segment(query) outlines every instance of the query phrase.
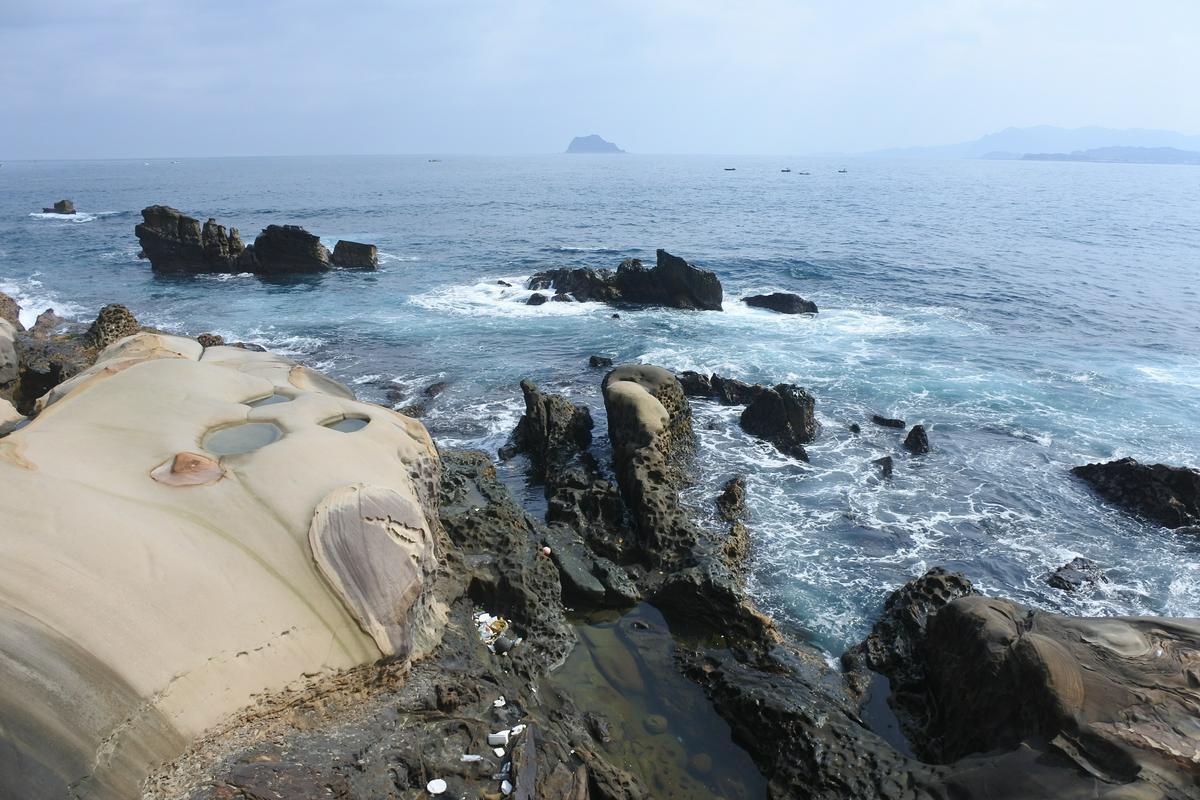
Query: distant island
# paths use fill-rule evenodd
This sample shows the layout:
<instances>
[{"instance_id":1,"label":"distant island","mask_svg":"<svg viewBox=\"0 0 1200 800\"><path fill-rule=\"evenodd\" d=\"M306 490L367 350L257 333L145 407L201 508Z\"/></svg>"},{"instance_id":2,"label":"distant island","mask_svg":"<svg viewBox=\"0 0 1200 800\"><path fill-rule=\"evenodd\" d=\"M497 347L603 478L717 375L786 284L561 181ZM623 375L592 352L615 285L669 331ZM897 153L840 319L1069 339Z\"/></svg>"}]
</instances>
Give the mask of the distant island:
<instances>
[{"instance_id":1,"label":"distant island","mask_svg":"<svg viewBox=\"0 0 1200 800\"><path fill-rule=\"evenodd\" d=\"M1026 153L1019 157L1023 160L1044 161L1064 161L1145 164L1187 164L1200 165L1200 152L1168 147L1131 147L1111 146L1064 153Z\"/></svg>"},{"instance_id":2,"label":"distant island","mask_svg":"<svg viewBox=\"0 0 1200 800\"><path fill-rule=\"evenodd\" d=\"M570 154L587 153L625 153L617 145L604 139L598 135L593 134L585 136L574 137L565 152Z\"/></svg>"},{"instance_id":3,"label":"distant island","mask_svg":"<svg viewBox=\"0 0 1200 800\"><path fill-rule=\"evenodd\" d=\"M1140 129L1118 129L1091 127L1070 129L1051 126L1036 126L1025 128L1010 128L967 142L935 146L895 148L860 154L865 156L903 158L962 158L1021 159L1026 154L1074 153L1111 148L1200 150L1200 136L1164 130Z\"/></svg>"}]
</instances>

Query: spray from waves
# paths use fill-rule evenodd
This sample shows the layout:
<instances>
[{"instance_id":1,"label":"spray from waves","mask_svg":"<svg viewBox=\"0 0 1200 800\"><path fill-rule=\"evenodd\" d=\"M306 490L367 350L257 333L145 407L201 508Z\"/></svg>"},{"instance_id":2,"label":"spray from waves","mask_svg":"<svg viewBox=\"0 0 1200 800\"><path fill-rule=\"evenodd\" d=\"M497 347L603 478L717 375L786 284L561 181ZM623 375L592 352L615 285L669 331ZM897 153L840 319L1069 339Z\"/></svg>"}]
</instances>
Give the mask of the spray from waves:
<instances>
[{"instance_id":1,"label":"spray from waves","mask_svg":"<svg viewBox=\"0 0 1200 800\"><path fill-rule=\"evenodd\" d=\"M420 260L420 256L408 256L390 253L383 251L377 251L378 260L380 264L399 263L405 263L416 262Z\"/></svg>"},{"instance_id":2,"label":"spray from waves","mask_svg":"<svg viewBox=\"0 0 1200 800\"><path fill-rule=\"evenodd\" d=\"M45 288L37 276L42 273L36 273L19 283L5 282L0 284L0 291L12 297L18 304L21 310L19 316L20 322L27 328L32 326L40 313L52 309L60 316L69 320L84 321L91 312L78 304L63 299L53 292Z\"/></svg>"},{"instance_id":3,"label":"spray from waves","mask_svg":"<svg viewBox=\"0 0 1200 800\"><path fill-rule=\"evenodd\" d=\"M607 306L596 303L564 302L547 302L538 306L529 306L526 301L534 292L524 288L530 276L508 276L501 278L492 279L466 286L447 286L414 296L410 300L414 305L429 309L471 316L495 316L533 318L552 316L580 316L594 314L601 310L607 310Z\"/></svg>"},{"instance_id":4,"label":"spray from waves","mask_svg":"<svg viewBox=\"0 0 1200 800\"><path fill-rule=\"evenodd\" d=\"M585 253L605 255L623 255L631 251L614 248L610 246L586 246L558 245L540 248L542 252L551 253Z\"/></svg>"},{"instance_id":5,"label":"spray from waves","mask_svg":"<svg viewBox=\"0 0 1200 800\"><path fill-rule=\"evenodd\" d=\"M127 212L117 211L89 212L78 211L74 214L68 215L52 213L32 212L27 215L32 219L76 224L92 222L102 218L125 214Z\"/></svg>"}]
</instances>

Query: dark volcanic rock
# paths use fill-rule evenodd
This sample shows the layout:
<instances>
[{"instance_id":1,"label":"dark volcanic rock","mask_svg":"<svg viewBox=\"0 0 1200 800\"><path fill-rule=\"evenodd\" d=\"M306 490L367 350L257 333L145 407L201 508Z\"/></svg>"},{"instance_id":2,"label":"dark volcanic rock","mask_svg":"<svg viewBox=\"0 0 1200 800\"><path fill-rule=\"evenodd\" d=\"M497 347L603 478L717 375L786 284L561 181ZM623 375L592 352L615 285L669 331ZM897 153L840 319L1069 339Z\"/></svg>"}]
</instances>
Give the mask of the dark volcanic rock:
<instances>
[{"instance_id":1,"label":"dark volcanic rock","mask_svg":"<svg viewBox=\"0 0 1200 800\"><path fill-rule=\"evenodd\" d=\"M531 290L553 290L559 294L570 294L578 301L620 302L688 309L721 310L722 288L714 273L695 267L684 260L658 249L656 266L648 269L638 259L627 259L620 264L616 272L583 268L559 268L535 274L526 285Z\"/></svg>"},{"instance_id":2,"label":"dark volcanic rock","mask_svg":"<svg viewBox=\"0 0 1200 800\"><path fill-rule=\"evenodd\" d=\"M376 245L340 240L335 245L331 258L333 264L337 267L351 269L376 269L378 265L378 253Z\"/></svg>"},{"instance_id":3,"label":"dark volcanic rock","mask_svg":"<svg viewBox=\"0 0 1200 800\"><path fill-rule=\"evenodd\" d=\"M680 383L685 396L706 398L712 395L712 388L709 377L693 371L684 371L675 376Z\"/></svg>"},{"instance_id":4,"label":"dark volcanic rock","mask_svg":"<svg viewBox=\"0 0 1200 800\"><path fill-rule=\"evenodd\" d=\"M1107 582L1108 578L1095 562L1083 557L1076 557L1069 562L1058 568L1046 577L1046 582L1052 587L1066 591L1077 591L1087 585L1092 585Z\"/></svg>"},{"instance_id":5,"label":"dark volcanic rock","mask_svg":"<svg viewBox=\"0 0 1200 800\"><path fill-rule=\"evenodd\" d=\"M141 329L139 323L132 313L124 305L116 304L109 304L102 309L86 334L96 348L101 350L119 339L139 333Z\"/></svg>"},{"instance_id":6,"label":"dark volcanic rock","mask_svg":"<svg viewBox=\"0 0 1200 800\"><path fill-rule=\"evenodd\" d=\"M219 335L211 333L202 333L196 337L197 341L204 347L210 347L221 346L225 344L224 338Z\"/></svg>"},{"instance_id":7,"label":"dark volcanic rock","mask_svg":"<svg viewBox=\"0 0 1200 800\"><path fill-rule=\"evenodd\" d=\"M791 384L780 384L772 389L762 391L741 414L741 426L748 433L771 442L781 453L807 461L808 457L803 444L813 440L817 432L817 423L815 417L815 400L806 390Z\"/></svg>"},{"instance_id":8,"label":"dark volcanic rock","mask_svg":"<svg viewBox=\"0 0 1200 800\"><path fill-rule=\"evenodd\" d=\"M520 385L524 398L526 409L504 450L509 457L519 452L529 453L536 476L545 481L547 473L560 472L579 452L590 446L594 424L588 407L576 406L561 395L543 394L531 381L523 380Z\"/></svg>"},{"instance_id":9,"label":"dark volcanic rock","mask_svg":"<svg viewBox=\"0 0 1200 800\"><path fill-rule=\"evenodd\" d=\"M785 314L818 313L817 305L793 293L783 293L778 292L769 294L743 297L741 301L752 307L763 308Z\"/></svg>"},{"instance_id":10,"label":"dark volcanic rock","mask_svg":"<svg viewBox=\"0 0 1200 800\"><path fill-rule=\"evenodd\" d=\"M881 415L876 414L872 416L871 420L874 424L887 427L902 429L907 426L905 421L901 419L885 417Z\"/></svg>"},{"instance_id":11,"label":"dark volcanic rock","mask_svg":"<svg viewBox=\"0 0 1200 800\"><path fill-rule=\"evenodd\" d=\"M51 213L65 215L73 215L77 213L72 201L68 199L66 199L55 202L51 208L43 208L43 213Z\"/></svg>"},{"instance_id":12,"label":"dark volcanic rock","mask_svg":"<svg viewBox=\"0 0 1200 800\"><path fill-rule=\"evenodd\" d=\"M881 477L887 478L892 476L894 471L894 461L892 456L885 456L874 460L872 463L878 467L880 472Z\"/></svg>"},{"instance_id":13,"label":"dark volcanic rock","mask_svg":"<svg viewBox=\"0 0 1200 800\"><path fill-rule=\"evenodd\" d=\"M758 384L751 385L742 381L713 374L710 379L712 396L724 405L746 405L751 403L768 389Z\"/></svg>"},{"instance_id":14,"label":"dark volcanic rock","mask_svg":"<svg viewBox=\"0 0 1200 800\"><path fill-rule=\"evenodd\" d=\"M920 425L916 425L911 428L902 445L910 452L914 454L922 454L930 452L930 446L924 426Z\"/></svg>"},{"instance_id":15,"label":"dark volcanic rock","mask_svg":"<svg viewBox=\"0 0 1200 800\"><path fill-rule=\"evenodd\" d=\"M592 355L589 359L589 366L592 368L605 368L614 366L612 358L596 355Z\"/></svg>"},{"instance_id":16,"label":"dark volcanic rock","mask_svg":"<svg viewBox=\"0 0 1200 800\"><path fill-rule=\"evenodd\" d=\"M1114 461L1074 467L1071 472L1089 483L1101 496L1131 512L1170 528L1200 525L1200 471L1184 467L1174 467L1160 464L1146 465L1129 457Z\"/></svg>"},{"instance_id":17,"label":"dark volcanic rock","mask_svg":"<svg viewBox=\"0 0 1200 800\"><path fill-rule=\"evenodd\" d=\"M55 313L54 309L47 309L38 315L28 332L32 336L40 338L44 338L53 335L62 328L67 325L67 321Z\"/></svg>"},{"instance_id":18,"label":"dark volcanic rock","mask_svg":"<svg viewBox=\"0 0 1200 800\"><path fill-rule=\"evenodd\" d=\"M331 268L329 251L321 243L319 237L296 225L268 225L256 238L254 244L239 260L239 265L259 274L283 274L324 272Z\"/></svg>"},{"instance_id":19,"label":"dark volcanic rock","mask_svg":"<svg viewBox=\"0 0 1200 800\"><path fill-rule=\"evenodd\" d=\"M628 259L620 264L614 279L615 284L625 302L664 306L676 308L707 310L722 310L723 291L719 281L713 272L696 267L681 258L659 249L657 253L656 267L647 269L638 259Z\"/></svg>"},{"instance_id":20,"label":"dark volcanic rock","mask_svg":"<svg viewBox=\"0 0 1200 800\"><path fill-rule=\"evenodd\" d=\"M551 298L551 302L573 302L573 298L569 295L565 293L560 292L555 294Z\"/></svg>"},{"instance_id":21,"label":"dark volcanic rock","mask_svg":"<svg viewBox=\"0 0 1200 800\"><path fill-rule=\"evenodd\" d=\"M742 519L745 514L745 477L738 474L725 483L721 494L715 500L719 515L727 522L735 522Z\"/></svg>"},{"instance_id":22,"label":"dark volcanic rock","mask_svg":"<svg viewBox=\"0 0 1200 800\"><path fill-rule=\"evenodd\" d=\"M97 352L88 337L78 335L47 337L25 333L18 336L15 345L18 364L18 378L13 390L12 401L17 410L26 415L35 413L37 399L59 384L94 364Z\"/></svg>"},{"instance_id":23,"label":"dark volcanic rock","mask_svg":"<svg viewBox=\"0 0 1200 800\"><path fill-rule=\"evenodd\" d=\"M536 306L541 305L547 302L545 295L538 293L534 293L527 299L526 303L527 305Z\"/></svg>"},{"instance_id":24,"label":"dark volcanic rock","mask_svg":"<svg viewBox=\"0 0 1200 800\"><path fill-rule=\"evenodd\" d=\"M14 326L18 332L25 329L19 319L20 308L17 302L13 298L0 291L0 319L4 319Z\"/></svg>"},{"instance_id":25,"label":"dark volcanic rock","mask_svg":"<svg viewBox=\"0 0 1200 800\"><path fill-rule=\"evenodd\" d=\"M199 221L169 206L155 205L142 210L143 221L134 228L142 248L141 257L149 259L153 270L163 272L239 272L239 260L243 258L245 250L236 229L231 229L227 236L224 227L209 219L201 229Z\"/></svg>"}]
</instances>

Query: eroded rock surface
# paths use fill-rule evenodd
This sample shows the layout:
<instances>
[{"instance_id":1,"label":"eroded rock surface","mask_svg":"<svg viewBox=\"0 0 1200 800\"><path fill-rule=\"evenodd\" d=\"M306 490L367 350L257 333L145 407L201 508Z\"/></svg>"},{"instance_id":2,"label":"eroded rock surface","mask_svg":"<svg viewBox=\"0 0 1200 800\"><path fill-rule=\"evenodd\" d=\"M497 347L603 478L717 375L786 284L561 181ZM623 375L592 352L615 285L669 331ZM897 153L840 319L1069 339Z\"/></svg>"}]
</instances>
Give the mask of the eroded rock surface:
<instances>
[{"instance_id":1,"label":"eroded rock surface","mask_svg":"<svg viewBox=\"0 0 1200 800\"><path fill-rule=\"evenodd\" d=\"M376 269L378 265L378 250L376 245L342 240L338 240L335 245L331 258L333 264L337 267L351 269Z\"/></svg>"},{"instance_id":2,"label":"eroded rock surface","mask_svg":"<svg viewBox=\"0 0 1200 800\"><path fill-rule=\"evenodd\" d=\"M779 384L773 388L759 392L743 412L740 419L741 426L746 432L770 442L783 454L807 461L808 457L803 445L815 439L818 428L815 416L815 399L806 390L791 384Z\"/></svg>"},{"instance_id":3,"label":"eroded rock surface","mask_svg":"<svg viewBox=\"0 0 1200 800\"><path fill-rule=\"evenodd\" d=\"M654 267L646 267L639 259L625 259L615 271L580 268L566 268L550 270L533 275L526 288L537 290L554 289L557 293L569 294L579 301L619 302L701 310L721 310L723 294L721 284L713 272L697 267L659 248Z\"/></svg>"},{"instance_id":4,"label":"eroded rock surface","mask_svg":"<svg viewBox=\"0 0 1200 800\"><path fill-rule=\"evenodd\" d=\"M796 294L792 293L775 292L770 294L746 296L741 300L749 306L762 308L785 314L817 313L818 309L816 304L803 298Z\"/></svg>"}]
</instances>

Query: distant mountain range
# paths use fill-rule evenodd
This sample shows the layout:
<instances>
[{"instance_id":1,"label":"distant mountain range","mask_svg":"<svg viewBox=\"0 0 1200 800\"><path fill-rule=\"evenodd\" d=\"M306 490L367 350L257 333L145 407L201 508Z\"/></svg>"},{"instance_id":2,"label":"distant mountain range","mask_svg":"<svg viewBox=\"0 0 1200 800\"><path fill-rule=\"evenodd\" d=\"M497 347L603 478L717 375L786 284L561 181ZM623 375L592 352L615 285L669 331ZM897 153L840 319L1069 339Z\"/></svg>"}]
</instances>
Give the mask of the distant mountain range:
<instances>
[{"instance_id":1,"label":"distant mountain range","mask_svg":"<svg viewBox=\"0 0 1200 800\"><path fill-rule=\"evenodd\" d=\"M1094 127L1070 129L1051 126L1037 126L1026 128L1009 128L972 141L946 145L887 149L859 154L872 157L933 158L1020 158L1027 154L1071 154L1075 152L1114 147L1155 148L1174 148L1182 150L1200 150L1200 135L1188 135L1172 131L1145 129L1113 129Z\"/></svg>"},{"instance_id":2,"label":"distant mountain range","mask_svg":"<svg viewBox=\"0 0 1200 800\"><path fill-rule=\"evenodd\" d=\"M623 153L624 151L615 144L606 140L595 134L573 138L565 152L570 153Z\"/></svg>"}]
</instances>

